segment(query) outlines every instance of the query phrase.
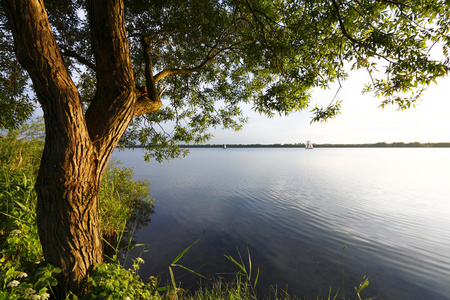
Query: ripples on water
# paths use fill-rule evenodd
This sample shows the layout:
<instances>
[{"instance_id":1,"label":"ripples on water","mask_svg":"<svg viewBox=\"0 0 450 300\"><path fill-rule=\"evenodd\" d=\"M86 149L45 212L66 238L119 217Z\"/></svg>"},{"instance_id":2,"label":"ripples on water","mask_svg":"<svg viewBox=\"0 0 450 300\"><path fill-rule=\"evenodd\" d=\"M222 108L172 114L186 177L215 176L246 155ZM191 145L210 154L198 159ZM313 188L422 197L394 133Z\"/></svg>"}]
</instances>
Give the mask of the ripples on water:
<instances>
[{"instance_id":1,"label":"ripples on water","mask_svg":"<svg viewBox=\"0 0 450 300\"><path fill-rule=\"evenodd\" d=\"M144 165L141 150L115 152L115 157L135 169L136 177L152 180L152 194L156 201L156 212L150 225L137 233L138 243L150 244L149 252L142 255L146 262L142 275L144 278L165 271L173 258L186 247L196 240L201 240L183 259L182 263L205 274L231 270L223 254L236 255L236 245L244 252L247 244L250 249L254 264L260 267L262 285L269 283L284 288L288 285L288 291L312 299L316 296L327 296L330 285L348 297L365 274L369 277L370 284L366 294L381 299L450 299L450 149L313 149L231 149L193 149L188 157L161 165L153 163Z\"/></svg>"}]
</instances>

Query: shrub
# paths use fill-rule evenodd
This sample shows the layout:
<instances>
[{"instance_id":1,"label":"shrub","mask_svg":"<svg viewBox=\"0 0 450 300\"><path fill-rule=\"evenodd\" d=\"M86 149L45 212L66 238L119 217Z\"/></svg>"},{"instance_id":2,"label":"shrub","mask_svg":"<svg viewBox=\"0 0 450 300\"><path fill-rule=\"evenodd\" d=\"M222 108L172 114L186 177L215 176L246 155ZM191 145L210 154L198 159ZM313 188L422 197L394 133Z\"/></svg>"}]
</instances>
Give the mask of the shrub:
<instances>
[{"instance_id":1,"label":"shrub","mask_svg":"<svg viewBox=\"0 0 450 300\"><path fill-rule=\"evenodd\" d=\"M89 288L89 294L83 298L90 299L146 299L159 298L159 294L154 290L152 291L151 286L143 282L137 274L140 266L144 262L140 257L134 261L132 268L128 270L122 267L121 265L113 263L107 263L96 265L93 271L90 272L90 276L88 280Z\"/></svg>"},{"instance_id":2,"label":"shrub","mask_svg":"<svg viewBox=\"0 0 450 300\"><path fill-rule=\"evenodd\" d=\"M100 221L103 234L108 236L113 234L123 228L124 222L127 222L127 229L138 229L142 226L146 225L150 220L150 216L153 212L154 202L150 197L149 181L143 180L134 180L133 177L134 174L132 169L118 166L121 163L110 162L103 176L100 192Z\"/></svg>"},{"instance_id":3,"label":"shrub","mask_svg":"<svg viewBox=\"0 0 450 300\"><path fill-rule=\"evenodd\" d=\"M132 168L119 167L120 162L110 162L104 174L100 191L99 219L104 241L104 255L110 259L120 249L130 247L131 239L130 233L141 228L150 222L150 217L154 212L154 201L150 196L149 182L145 180L133 180L134 174Z\"/></svg>"}]
</instances>

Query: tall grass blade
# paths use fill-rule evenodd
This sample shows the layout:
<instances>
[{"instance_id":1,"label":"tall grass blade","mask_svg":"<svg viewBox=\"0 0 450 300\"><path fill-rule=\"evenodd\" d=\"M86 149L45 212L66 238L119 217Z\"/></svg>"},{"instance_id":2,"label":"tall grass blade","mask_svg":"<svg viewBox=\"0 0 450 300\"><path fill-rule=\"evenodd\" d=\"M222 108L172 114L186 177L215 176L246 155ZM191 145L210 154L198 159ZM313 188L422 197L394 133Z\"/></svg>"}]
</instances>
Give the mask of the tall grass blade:
<instances>
[{"instance_id":1,"label":"tall grass blade","mask_svg":"<svg viewBox=\"0 0 450 300\"><path fill-rule=\"evenodd\" d=\"M331 293L332 289L330 285L330 287L328 296L328 300L331 300ZM337 297L339 292L339 288L338 288L335 295L334 296L332 300L336 300Z\"/></svg>"},{"instance_id":2,"label":"tall grass blade","mask_svg":"<svg viewBox=\"0 0 450 300\"><path fill-rule=\"evenodd\" d=\"M175 280L174 274L172 269L169 265L169 271L171 279L172 284L174 289L177 289L176 285Z\"/></svg>"},{"instance_id":3,"label":"tall grass blade","mask_svg":"<svg viewBox=\"0 0 450 300\"><path fill-rule=\"evenodd\" d=\"M196 244L199 240L196 241L181 252L174 260L171 264L172 265L177 263L184 255L192 246Z\"/></svg>"},{"instance_id":4,"label":"tall grass blade","mask_svg":"<svg viewBox=\"0 0 450 300\"><path fill-rule=\"evenodd\" d=\"M244 266L236 261L231 255L223 255L229 260L239 269L245 274L247 274L247 272Z\"/></svg>"},{"instance_id":5,"label":"tall grass blade","mask_svg":"<svg viewBox=\"0 0 450 300\"><path fill-rule=\"evenodd\" d=\"M367 279L365 275L363 278L363 281L357 286L359 287L354 287L355 293L354 299L364 300L361 297L360 293L361 293L363 289L365 289L369 284L369 282L368 277ZM371 300L375 298L373 298L368 298L365 300Z\"/></svg>"},{"instance_id":6,"label":"tall grass blade","mask_svg":"<svg viewBox=\"0 0 450 300\"><path fill-rule=\"evenodd\" d=\"M259 273L259 268L258 266L256 277L253 285L253 289L256 289L256 287L259 277L260 271Z\"/></svg>"},{"instance_id":7,"label":"tall grass blade","mask_svg":"<svg viewBox=\"0 0 450 300\"><path fill-rule=\"evenodd\" d=\"M182 265L176 264L171 264L171 266L176 267L178 267L188 272L200 277L205 278L206 278L206 277L198 273L193 270L186 267Z\"/></svg>"},{"instance_id":8,"label":"tall grass blade","mask_svg":"<svg viewBox=\"0 0 450 300\"><path fill-rule=\"evenodd\" d=\"M252 267L252 262L249 249L247 245L248 260L249 266L248 280L251 281Z\"/></svg>"},{"instance_id":9,"label":"tall grass blade","mask_svg":"<svg viewBox=\"0 0 450 300\"><path fill-rule=\"evenodd\" d=\"M30 207L27 206L17 201L14 201L22 210L23 211L30 214L34 215L34 211L31 210Z\"/></svg>"}]
</instances>

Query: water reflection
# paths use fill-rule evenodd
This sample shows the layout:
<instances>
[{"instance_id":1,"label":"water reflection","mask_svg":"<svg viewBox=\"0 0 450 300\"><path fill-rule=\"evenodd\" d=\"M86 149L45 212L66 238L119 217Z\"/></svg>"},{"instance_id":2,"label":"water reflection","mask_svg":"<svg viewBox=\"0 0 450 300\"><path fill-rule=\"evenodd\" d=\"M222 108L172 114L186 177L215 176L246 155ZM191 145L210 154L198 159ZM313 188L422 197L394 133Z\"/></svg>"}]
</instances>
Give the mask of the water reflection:
<instances>
[{"instance_id":1,"label":"water reflection","mask_svg":"<svg viewBox=\"0 0 450 300\"><path fill-rule=\"evenodd\" d=\"M242 250L248 245L255 265L261 268L260 285L273 284L310 299L320 295L327 297L329 287L340 287L341 295L349 296L364 275L370 276L369 295L384 299L443 299L450 294L448 282L450 275L450 231L450 188L447 184L450 172L449 149L316 149L312 151L291 149L195 149L188 158L163 165L142 163L142 153L129 151L116 154L126 165L134 166L137 178L147 178L152 181L152 193L156 200L157 213L152 219L152 224L139 232L136 237L140 243L150 243L150 252L145 254L146 264L142 274L143 278L163 272L177 254L196 240L201 240L184 258L182 263L207 275L233 270L223 254L236 255L236 245ZM183 277L183 283L194 284L197 278L193 278L191 283Z\"/></svg>"},{"instance_id":2,"label":"water reflection","mask_svg":"<svg viewBox=\"0 0 450 300\"><path fill-rule=\"evenodd\" d=\"M119 231L103 235L103 255L106 260L113 260L114 255L118 254L122 254L123 258L118 257L124 261L125 257L130 251L136 247L137 243L135 234L142 228L144 228L150 224L151 220L151 215L155 214L154 204L138 199L136 199L135 208L123 229Z\"/></svg>"},{"instance_id":3,"label":"water reflection","mask_svg":"<svg viewBox=\"0 0 450 300\"><path fill-rule=\"evenodd\" d=\"M154 214L154 202L150 195L150 183L146 180L136 180L133 176L133 169L129 167L121 167L119 162L112 160L108 165L103 176L102 184L99 194L100 220L103 241L103 254L106 259L115 260L115 255L122 251L127 251L133 248L136 242L133 238L133 234L140 229L147 226L151 220L151 215Z\"/></svg>"}]
</instances>

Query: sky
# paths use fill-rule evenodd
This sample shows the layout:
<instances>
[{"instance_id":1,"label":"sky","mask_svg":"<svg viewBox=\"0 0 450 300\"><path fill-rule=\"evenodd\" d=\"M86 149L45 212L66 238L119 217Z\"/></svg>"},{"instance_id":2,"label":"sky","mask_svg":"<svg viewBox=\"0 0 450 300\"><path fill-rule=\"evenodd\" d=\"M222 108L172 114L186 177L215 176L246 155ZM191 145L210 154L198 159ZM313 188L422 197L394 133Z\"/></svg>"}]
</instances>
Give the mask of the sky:
<instances>
[{"instance_id":1,"label":"sky","mask_svg":"<svg viewBox=\"0 0 450 300\"><path fill-rule=\"evenodd\" d=\"M246 115L250 118L248 122L241 131L237 132L230 130L213 130L214 138L206 143L215 144L279 144L303 143L309 140L316 144L335 143L344 144L358 143L397 142L450 142L450 78L441 79L427 89L423 96L421 101L416 104L416 108L400 111L394 106L388 106L383 109L379 108L382 100L374 97L373 94L362 94L362 90L369 79L361 72L351 73L349 79L341 83L342 87L336 99L343 100L341 107L341 114L325 123L317 123L309 124L313 115L310 111L316 104L320 107L326 107L333 99L338 89L338 85L326 91L320 90L313 91L309 109L286 116L277 116L270 118L258 114L252 111L250 106L245 108Z\"/></svg>"},{"instance_id":2,"label":"sky","mask_svg":"<svg viewBox=\"0 0 450 300\"><path fill-rule=\"evenodd\" d=\"M249 119L240 132L219 129L210 131L215 136L205 144L287 144L304 143L308 140L315 144L351 144L384 142L388 143L399 142L419 142L423 143L432 142L450 142L450 77L440 79L426 90L421 101L416 104L416 108L400 111L394 106L388 106L383 109L379 108L382 100L374 97L373 94L363 94L362 90L369 79L363 71L350 73L350 78L341 83L342 87L335 99L342 100L341 109L341 114L325 123L317 123L309 124L313 115L310 111L317 103L317 107L326 107L333 99L338 89L338 84L328 90L313 90L310 108L292 114L288 116L276 116L272 118L253 112L250 105L244 108L245 114ZM36 115L42 115L42 111L38 109Z\"/></svg>"}]
</instances>

